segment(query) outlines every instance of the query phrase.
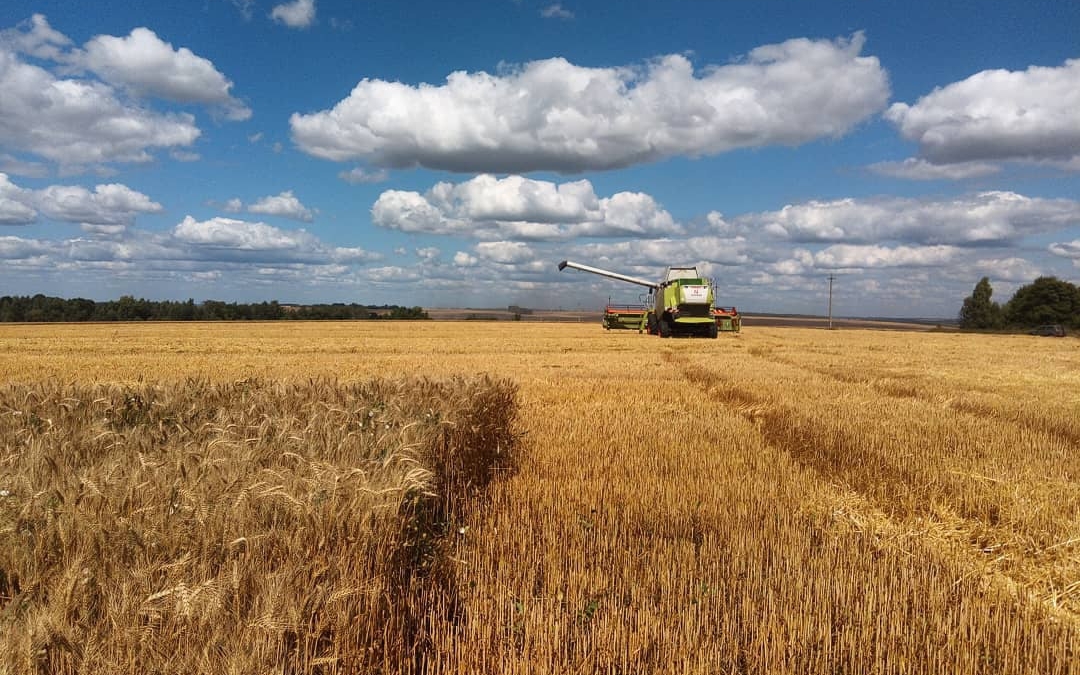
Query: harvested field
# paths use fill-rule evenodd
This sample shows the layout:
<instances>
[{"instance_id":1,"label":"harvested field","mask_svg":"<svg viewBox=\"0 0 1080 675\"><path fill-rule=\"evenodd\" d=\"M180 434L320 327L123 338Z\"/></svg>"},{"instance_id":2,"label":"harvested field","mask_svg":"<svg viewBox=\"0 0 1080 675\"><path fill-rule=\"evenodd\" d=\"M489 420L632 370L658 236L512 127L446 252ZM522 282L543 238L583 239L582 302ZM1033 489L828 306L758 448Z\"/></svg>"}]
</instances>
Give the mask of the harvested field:
<instances>
[{"instance_id":1,"label":"harvested field","mask_svg":"<svg viewBox=\"0 0 1080 675\"><path fill-rule=\"evenodd\" d=\"M714 340L670 340L576 324L449 322L409 324L373 323L0 326L0 488L11 494L0 499L0 669L16 672L236 671L337 672L627 673L1072 673L1080 667L1080 341L1014 336L760 328ZM376 451L350 423L387 386L382 452L407 453L431 475L456 475L427 433L456 429L450 451L469 447L474 424L430 425L419 411L468 411L470 401L502 401L485 437L499 449L466 461L469 478L454 484L431 478L413 493L440 495L438 514L407 508L348 474ZM420 562L407 529L423 513L433 541ZM405 494L408 470L364 474ZM148 555L130 532L166 550ZM343 486L323 503L314 498L331 483Z\"/></svg>"}]
</instances>

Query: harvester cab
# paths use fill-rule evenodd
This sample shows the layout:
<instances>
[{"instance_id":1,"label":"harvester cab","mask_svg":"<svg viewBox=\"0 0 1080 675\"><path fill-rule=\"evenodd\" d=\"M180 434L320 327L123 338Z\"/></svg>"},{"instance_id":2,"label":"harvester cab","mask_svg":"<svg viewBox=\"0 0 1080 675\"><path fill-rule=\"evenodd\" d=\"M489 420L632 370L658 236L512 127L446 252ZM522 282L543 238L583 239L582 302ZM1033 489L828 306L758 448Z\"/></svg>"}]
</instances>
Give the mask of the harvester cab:
<instances>
[{"instance_id":1,"label":"harvester cab","mask_svg":"<svg viewBox=\"0 0 1080 675\"><path fill-rule=\"evenodd\" d=\"M711 337L716 338L720 330L738 332L741 326L741 320L735 308L719 308L715 306L712 280L701 277L696 267L669 267L663 281L655 282L569 261L561 261L558 269L563 270L567 267L647 287L653 298L652 306L639 308L637 328L662 337L678 335ZM609 328L617 324L633 327L633 317L627 316L630 309L624 306L614 307L610 305L606 308L604 325Z\"/></svg>"}]
</instances>

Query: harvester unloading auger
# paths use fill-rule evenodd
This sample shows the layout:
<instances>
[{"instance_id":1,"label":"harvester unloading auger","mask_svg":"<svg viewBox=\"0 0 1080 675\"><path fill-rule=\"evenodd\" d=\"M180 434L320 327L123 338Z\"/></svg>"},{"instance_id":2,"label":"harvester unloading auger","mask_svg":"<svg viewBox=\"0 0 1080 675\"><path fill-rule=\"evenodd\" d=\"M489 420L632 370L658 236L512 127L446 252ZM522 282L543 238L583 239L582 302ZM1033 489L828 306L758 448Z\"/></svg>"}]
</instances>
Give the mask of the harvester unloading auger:
<instances>
[{"instance_id":1,"label":"harvester unloading auger","mask_svg":"<svg viewBox=\"0 0 1080 675\"><path fill-rule=\"evenodd\" d=\"M717 338L719 331L739 332L741 325L741 318L735 307L715 307L712 282L698 274L696 267L669 267L663 281L654 282L568 261L561 261L558 266L561 271L567 267L646 287L653 298L653 307L643 306L639 308L623 305L605 307L604 328L637 328L662 337L681 335Z\"/></svg>"}]
</instances>

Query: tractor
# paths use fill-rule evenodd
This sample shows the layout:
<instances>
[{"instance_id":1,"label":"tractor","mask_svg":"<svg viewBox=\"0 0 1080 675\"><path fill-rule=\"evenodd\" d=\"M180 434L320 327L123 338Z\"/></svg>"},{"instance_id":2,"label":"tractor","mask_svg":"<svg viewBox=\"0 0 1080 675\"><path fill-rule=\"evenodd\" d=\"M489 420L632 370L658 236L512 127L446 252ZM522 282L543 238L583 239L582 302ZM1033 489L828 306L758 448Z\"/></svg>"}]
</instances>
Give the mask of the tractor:
<instances>
[{"instance_id":1,"label":"tractor","mask_svg":"<svg viewBox=\"0 0 1080 675\"><path fill-rule=\"evenodd\" d=\"M652 307L645 303L639 308L609 305L605 310L604 327L634 327L665 338L675 336L695 336L716 338L719 332L738 332L741 327L741 317L735 307L715 307L713 286L710 280L699 275L696 267L669 267L663 281L655 282L565 260L557 265L561 271L567 267L646 287L653 298Z\"/></svg>"}]
</instances>

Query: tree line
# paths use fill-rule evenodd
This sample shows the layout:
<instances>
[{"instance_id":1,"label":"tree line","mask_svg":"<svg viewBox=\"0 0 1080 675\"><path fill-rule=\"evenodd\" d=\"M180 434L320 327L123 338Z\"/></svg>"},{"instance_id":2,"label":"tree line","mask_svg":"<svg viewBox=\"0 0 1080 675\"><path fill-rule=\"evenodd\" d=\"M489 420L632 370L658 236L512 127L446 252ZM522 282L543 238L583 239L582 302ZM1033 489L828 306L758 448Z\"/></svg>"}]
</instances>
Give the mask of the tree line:
<instances>
[{"instance_id":1,"label":"tree line","mask_svg":"<svg viewBox=\"0 0 1080 675\"><path fill-rule=\"evenodd\" d=\"M38 294L33 296L0 296L0 322L98 322L121 321L224 321L319 320L427 319L428 315L420 306L408 307L393 305L373 306L349 303L298 305L282 304L277 301L254 303L232 303L210 300L197 303L192 299L184 301L153 301L126 295L117 300L100 302L82 298L65 299Z\"/></svg>"},{"instance_id":2,"label":"tree line","mask_svg":"<svg viewBox=\"0 0 1080 675\"><path fill-rule=\"evenodd\" d=\"M1009 301L1002 305L992 300L992 288L988 277L983 277L976 285L971 296L964 299L959 315L960 328L985 329L1027 328L1048 324L1058 324L1080 330L1080 287L1069 282L1052 277L1041 277L1029 284L1020 287Z\"/></svg>"}]
</instances>

